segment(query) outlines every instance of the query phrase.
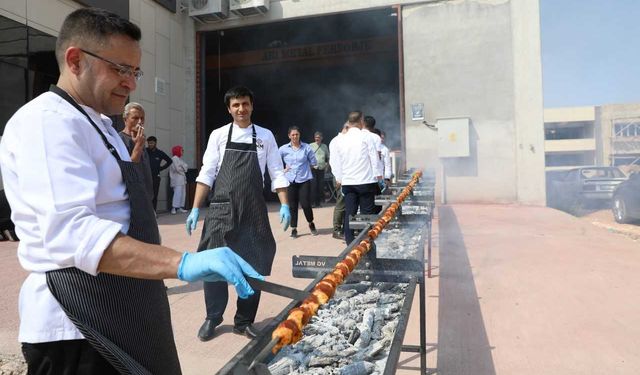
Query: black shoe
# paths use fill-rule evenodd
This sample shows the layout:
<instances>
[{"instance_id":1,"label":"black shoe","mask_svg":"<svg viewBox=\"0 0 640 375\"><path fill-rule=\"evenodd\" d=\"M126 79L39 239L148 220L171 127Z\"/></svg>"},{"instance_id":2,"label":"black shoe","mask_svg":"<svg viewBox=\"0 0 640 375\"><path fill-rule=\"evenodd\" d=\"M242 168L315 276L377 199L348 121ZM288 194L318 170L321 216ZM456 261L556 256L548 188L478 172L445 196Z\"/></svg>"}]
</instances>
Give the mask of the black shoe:
<instances>
[{"instance_id":1,"label":"black shoe","mask_svg":"<svg viewBox=\"0 0 640 375\"><path fill-rule=\"evenodd\" d=\"M297 229L293 228L295 229L292 229L290 237L295 238L299 237L298 236Z\"/></svg>"},{"instance_id":2,"label":"black shoe","mask_svg":"<svg viewBox=\"0 0 640 375\"><path fill-rule=\"evenodd\" d=\"M200 328L198 332L198 337L201 341L205 342L211 340L215 335L215 329L221 322L217 323L217 324L212 321L213 320L206 319Z\"/></svg>"},{"instance_id":3,"label":"black shoe","mask_svg":"<svg viewBox=\"0 0 640 375\"><path fill-rule=\"evenodd\" d=\"M309 227L312 235L316 236L318 233L317 231L314 223L309 223Z\"/></svg>"},{"instance_id":4,"label":"black shoe","mask_svg":"<svg viewBox=\"0 0 640 375\"><path fill-rule=\"evenodd\" d=\"M344 239L343 233L342 235L340 232L334 231L332 237L336 239L340 239L340 240Z\"/></svg>"},{"instance_id":5,"label":"black shoe","mask_svg":"<svg viewBox=\"0 0 640 375\"><path fill-rule=\"evenodd\" d=\"M233 333L240 335L245 335L249 338L252 339L257 337L259 333L259 331L251 324L248 325L244 327L240 327L234 326L233 329Z\"/></svg>"}]
</instances>

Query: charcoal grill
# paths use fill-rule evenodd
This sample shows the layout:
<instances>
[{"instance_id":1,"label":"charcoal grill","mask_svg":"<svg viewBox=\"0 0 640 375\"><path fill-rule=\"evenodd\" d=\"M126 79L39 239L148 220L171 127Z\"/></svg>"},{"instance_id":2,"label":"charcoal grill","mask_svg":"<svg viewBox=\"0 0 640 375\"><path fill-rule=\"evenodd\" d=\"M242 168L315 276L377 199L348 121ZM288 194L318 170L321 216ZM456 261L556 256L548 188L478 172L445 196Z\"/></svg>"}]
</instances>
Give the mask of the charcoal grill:
<instances>
[{"instance_id":1,"label":"charcoal grill","mask_svg":"<svg viewBox=\"0 0 640 375\"><path fill-rule=\"evenodd\" d=\"M345 281L345 284L363 281L403 283L407 285L397 327L388 354L384 374L389 375L396 373L399 356L402 351L420 353L421 373L427 373L426 358L426 324L425 273L430 277L431 261L431 225L434 202L433 186L435 181L427 175L414 188L415 192L404 201L394 218L375 240L371 249L361 260ZM274 344L271 335L278 324L286 319L289 312L301 302L294 300L263 328L260 335L251 341L220 370L218 374L249 375L270 375L267 365L273 357L271 350ZM292 256L292 271L294 277L314 279L304 290L310 292L326 273L331 271L337 262L341 260L359 243L367 237L368 230L377 219L378 215L356 215L350 222L351 228L360 231L355 240L344 249L340 255L334 257L324 256ZM393 229L398 229L407 234L418 237L417 252L409 256L405 254L389 254L375 244L389 240L388 235ZM402 345L404 338L414 297L418 290L419 305L420 333L419 345ZM396 201L397 194L410 179L411 173L397 179L398 182L390 187L391 195L376 196L376 205L383 205L383 211L392 203ZM425 246L428 250L425 258ZM428 266L425 271L425 259Z\"/></svg>"}]
</instances>

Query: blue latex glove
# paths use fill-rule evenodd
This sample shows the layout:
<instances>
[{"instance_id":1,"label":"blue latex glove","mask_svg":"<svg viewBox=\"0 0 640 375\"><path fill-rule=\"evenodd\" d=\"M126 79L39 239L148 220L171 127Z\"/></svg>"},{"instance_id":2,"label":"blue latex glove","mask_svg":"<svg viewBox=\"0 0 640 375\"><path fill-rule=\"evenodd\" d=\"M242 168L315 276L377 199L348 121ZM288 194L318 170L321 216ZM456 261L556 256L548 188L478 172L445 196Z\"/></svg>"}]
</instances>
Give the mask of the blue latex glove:
<instances>
[{"instance_id":1,"label":"blue latex glove","mask_svg":"<svg viewBox=\"0 0 640 375\"><path fill-rule=\"evenodd\" d=\"M194 231L195 231L197 223L199 216L199 208L193 208L187 218L186 223L186 230L188 235L190 236L193 230Z\"/></svg>"},{"instance_id":2,"label":"blue latex glove","mask_svg":"<svg viewBox=\"0 0 640 375\"><path fill-rule=\"evenodd\" d=\"M380 179L382 180L378 180L378 184L381 192L384 192L386 189L386 184L384 180L385 179Z\"/></svg>"},{"instance_id":3,"label":"blue latex glove","mask_svg":"<svg viewBox=\"0 0 640 375\"><path fill-rule=\"evenodd\" d=\"M286 231L288 228L290 224L291 218L289 207L287 204L282 204L280 210L280 222L281 224L282 222L284 231Z\"/></svg>"},{"instance_id":4,"label":"blue latex glove","mask_svg":"<svg viewBox=\"0 0 640 375\"><path fill-rule=\"evenodd\" d=\"M191 282L203 280L208 282L225 281L235 286L237 293L239 297L245 299L255 293L245 278L244 275L259 279L264 280L264 277L258 273L255 269L228 247L221 247L194 253L185 252L179 265L177 275L180 280Z\"/></svg>"}]
</instances>

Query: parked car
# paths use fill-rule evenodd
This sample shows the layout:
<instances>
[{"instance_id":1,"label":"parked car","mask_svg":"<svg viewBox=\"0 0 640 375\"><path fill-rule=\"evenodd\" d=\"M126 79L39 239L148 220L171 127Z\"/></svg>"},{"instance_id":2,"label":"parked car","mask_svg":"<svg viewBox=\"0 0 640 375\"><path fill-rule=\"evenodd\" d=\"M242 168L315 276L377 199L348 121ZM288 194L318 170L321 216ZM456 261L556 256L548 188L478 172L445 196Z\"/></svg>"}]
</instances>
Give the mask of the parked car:
<instances>
[{"instance_id":1,"label":"parked car","mask_svg":"<svg viewBox=\"0 0 640 375\"><path fill-rule=\"evenodd\" d=\"M546 201L548 207L559 208L560 203L556 194L554 190L554 182L562 180L567 176L568 170L550 170L545 173L546 182L545 186L546 192Z\"/></svg>"},{"instance_id":2,"label":"parked car","mask_svg":"<svg viewBox=\"0 0 640 375\"><path fill-rule=\"evenodd\" d=\"M617 185L626 180L625 174L618 167L581 167L568 170L564 178L552 182L552 189L554 196L553 200L558 208L565 210L572 213L576 213L584 204L598 202L603 203L607 203L612 199L613 193Z\"/></svg>"},{"instance_id":3,"label":"parked car","mask_svg":"<svg viewBox=\"0 0 640 375\"><path fill-rule=\"evenodd\" d=\"M640 220L640 173L633 173L628 179L617 186L613 194L612 205L612 210L614 218L618 223L629 223L635 221Z\"/></svg>"}]
</instances>

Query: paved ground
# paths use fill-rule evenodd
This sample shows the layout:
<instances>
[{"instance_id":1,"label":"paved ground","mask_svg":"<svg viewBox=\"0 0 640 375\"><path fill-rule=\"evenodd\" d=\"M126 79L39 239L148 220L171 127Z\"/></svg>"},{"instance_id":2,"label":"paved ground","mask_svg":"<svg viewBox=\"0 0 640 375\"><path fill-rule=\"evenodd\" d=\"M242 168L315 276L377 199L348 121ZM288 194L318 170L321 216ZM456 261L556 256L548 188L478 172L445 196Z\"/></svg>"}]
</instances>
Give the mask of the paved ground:
<instances>
[{"instance_id":1,"label":"paved ground","mask_svg":"<svg viewBox=\"0 0 640 375\"><path fill-rule=\"evenodd\" d=\"M607 212L595 213L579 218L548 208L507 205L455 205L438 207L434 224L434 273L427 286L428 367L437 374L598 374L603 373L640 374L640 305L635 301L640 292L640 249L636 240L640 234L640 227L614 224ZM189 375L214 373L247 343L248 339L230 333L234 304L230 303L220 335L208 343L199 342L195 334L205 315L201 286L172 280L167 282L177 344L184 374ZM291 278L291 255L338 254L345 244L330 237L331 207L314 210L320 235L312 237L304 224L298 229L302 236L294 240L277 228L277 206L272 206L270 216L278 244L278 251L271 280L302 288L308 284L308 280ZM0 274L0 354L20 354L17 336L17 294L25 274L18 265L15 255L16 243L1 242L0 247L0 265L5 271ZM183 250L195 248L198 238L188 238L184 232L185 215L161 215L159 219L164 244ZM258 328L282 310L289 300L264 294L258 316ZM417 354L407 353L401 356L397 374L417 374L420 367ZM418 344L418 305L415 301L405 343Z\"/></svg>"}]
</instances>

